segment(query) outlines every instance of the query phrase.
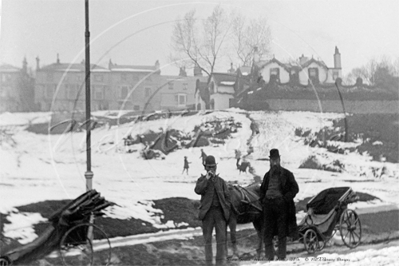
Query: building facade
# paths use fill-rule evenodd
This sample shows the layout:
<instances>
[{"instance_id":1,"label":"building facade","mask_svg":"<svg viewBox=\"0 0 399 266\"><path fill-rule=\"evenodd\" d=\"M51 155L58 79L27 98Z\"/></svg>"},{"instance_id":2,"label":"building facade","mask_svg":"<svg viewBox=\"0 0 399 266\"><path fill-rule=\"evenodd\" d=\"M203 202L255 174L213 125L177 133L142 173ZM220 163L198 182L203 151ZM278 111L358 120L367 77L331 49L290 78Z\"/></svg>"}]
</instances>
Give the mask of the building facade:
<instances>
[{"instance_id":1,"label":"building facade","mask_svg":"<svg viewBox=\"0 0 399 266\"><path fill-rule=\"evenodd\" d=\"M107 68L95 65L91 65L90 87L91 91L91 110L127 110L139 113L150 113L159 110L173 110L194 109L194 99L196 80L203 76L162 76L158 60L154 65L147 66L139 65L121 65L114 63L110 60ZM75 64L61 63L57 55L57 62L43 67L37 62L36 74L35 99L40 111L54 111L58 112L67 111L74 111L83 112L85 108L85 63Z\"/></svg>"},{"instance_id":2,"label":"building facade","mask_svg":"<svg viewBox=\"0 0 399 266\"><path fill-rule=\"evenodd\" d=\"M337 47L335 47L334 60L334 67L329 67L322 61L306 57L303 54L297 61L285 64L274 58L268 61L260 61L254 62L260 75L265 83L269 83L273 75L277 82L282 84L289 83L294 83L302 85L334 83L337 78L342 78L341 55Z\"/></svg>"},{"instance_id":3,"label":"building facade","mask_svg":"<svg viewBox=\"0 0 399 266\"><path fill-rule=\"evenodd\" d=\"M11 112L18 112L35 111L36 109L34 103L34 79L28 71L26 58L24 58L22 68L18 68L10 65L5 64L0 66L0 112L10 111Z\"/></svg>"}]
</instances>

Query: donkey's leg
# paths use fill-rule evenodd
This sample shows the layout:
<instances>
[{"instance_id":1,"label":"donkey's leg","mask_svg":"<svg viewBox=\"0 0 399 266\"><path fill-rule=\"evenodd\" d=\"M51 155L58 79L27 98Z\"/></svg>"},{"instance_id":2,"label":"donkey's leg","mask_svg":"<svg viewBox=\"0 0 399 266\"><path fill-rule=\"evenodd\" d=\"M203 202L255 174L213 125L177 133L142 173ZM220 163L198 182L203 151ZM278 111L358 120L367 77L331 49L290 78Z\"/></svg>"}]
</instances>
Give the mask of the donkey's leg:
<instances>
[{"instance_id":1,"label":"donkey's leg","mask_svg":"<svg viewBox=\"0 0 399 266\"><path fill-rule=\"evenodd\" d=\"M234 214L232 214L230 218L229 225L230 231L230 235L232 246L233 252L233 256L237 256L237 258L239 254L238 253L237 245L236 232L237 220L237 216Z\"/></svg>"},{"instance_id":2,"label":"donkey's leg","mask_svg":"<svg viewBox=\"0 0 399 266\"><path fill-rule=\"evenodd\" d=\"M258 217L253 221L253 224L257 233L258 239L258 247L256 251L257 251L257 258L258 260L261 259L262 254L263 250L263 246L264 230L263 221L262 216Z\"/></svg>"}]
</instances>

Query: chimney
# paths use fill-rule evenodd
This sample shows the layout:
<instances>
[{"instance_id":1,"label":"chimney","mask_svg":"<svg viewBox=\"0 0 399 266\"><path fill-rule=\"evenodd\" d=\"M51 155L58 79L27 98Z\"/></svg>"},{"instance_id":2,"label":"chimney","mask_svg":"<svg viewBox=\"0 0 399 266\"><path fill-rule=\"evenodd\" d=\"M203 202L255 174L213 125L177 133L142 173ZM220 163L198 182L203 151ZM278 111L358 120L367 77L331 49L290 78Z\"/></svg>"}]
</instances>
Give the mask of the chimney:
<instances>
[{"instance_id":1,"label":"chimney","mask_svg":"<svg viewBox=\"0 0 399 266\"><path fill-rule=\"evenodd\" d=\"M37 55L36 60L36 71L40 69L40 59Z\"/></svg>"},{"instance_id":2,"label":"chimney","mask_svg":"<svg viewBox=\"0 0 399 266\"><path fill-rule=\"evenodd\" d=\"M111 70L113 66L113 64L111 60L110 58L108 66L109 70Z\"/></svg>"},{"instance_id":3,"label":"chimney","mask_svg":"<svg viewBox=\"0 0 399 266\"><path fill-rule=\"evenodd\" d=\"M183 67L180 67L179 76L183 77L187 77L187 74L185 70L185 69L184 65Z\"/></svg>"},{"instance_id":4,"label":"chimney","mask_svg":"<svg viewBox=\"0 0 399 266\"><path fill-rule=\"evenodd\" d=\"M194 72L194 76L202 76L202 71L198 64L195 64L193 71Z\"/></svg>"},{"instance_id":5,"label":"chimney","mask_svg":"<svg viewBox=\"0 0 399 266\"><path fill-rule=\"evenodd\" d=\"M57 52L57 59L56 63L59 64L60 64L59 54Z\"/></svg>"},{"instance_id":6,"label":"chimney","mask_svg":"<svg viewBox=\"0 0 399 266\"><path fill-rule=\"evenodd\" d=\"M299 64L302 65L308 61L309 59L302 54L302 55L299 59Z\"/></svg>"},{"instance_id":7,"label":"chimney","mask_svg":"<svg viewBox=\"0 0 399 266\"><path fill-rule=\"evenodd\" d=\"M22 71L25 73L27 73L27 60L25 55L23 62Z\"/></svg>"},{"instance_id":8,"label":"chimney","mask_svg":"<svg viewBox=\"0 0 399 266\"><path fill-rule=\"evenodd\" d=\"M160 74L161 70L160 72L160 65L159 60L156 60L155 64L155 68L156 68L158 74Z\"/></svg>"},{"instance_id":9,"label":"chimney","mask_svg":"<svg viewBox=\"0 0 399 266\"><path fill-rule=\"evenodd\" d=\"M334 68L338 69L342 69L341 62L341 56L337 47L336 45L335 49L334 60Z\"/></svg>"},{"instance_id":10,"label":"chimney","mask_svg":"<svg viewBox=\"0 0 399 266\"><path fill-rule=\"evenodd\" d=\"M233 74L235 73L235 69L233 67L233 63L231 63L231 66L229 70L228 69L228 73Z\"/></svg>"}]
</instances>

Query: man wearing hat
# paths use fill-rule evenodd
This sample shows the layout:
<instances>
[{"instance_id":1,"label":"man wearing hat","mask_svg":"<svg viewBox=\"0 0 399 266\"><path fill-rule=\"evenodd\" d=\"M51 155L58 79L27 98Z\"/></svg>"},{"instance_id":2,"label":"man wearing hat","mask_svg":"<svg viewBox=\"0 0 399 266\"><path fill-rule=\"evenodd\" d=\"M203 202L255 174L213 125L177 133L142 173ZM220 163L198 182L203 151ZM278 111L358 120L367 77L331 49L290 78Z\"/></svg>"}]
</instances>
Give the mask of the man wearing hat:
<instances>
[{"instance_id":1,"label":"man wearing hat","mask_svg":"<svg viewBox=\"0 0 399 266\"><path fill-rule=\"evenodd\" d=\"M260 199L263 205L264 225L264 236L266 259L269 260L274 260L274 250L272 240L274 235L277 234L278 238L278 250L277 255L279 260L284 260L286 257L286 237L289 236L294 239L298 239L298 233L296 221L296 214L295 205L293 199L299 191L298 185L292 172L280 166L280 157L278 149L270 149L270 169L265 175L260 190Z\"/></svg>"},{"instance_id":2,"label":"man wearing hat","mask_svg":"<svg viewBox=\"0 0 399 266\"><path fill-rule=\"evenodd\" d=\"M205 259L207 265L212 265L212 261L213 257L212 252L212 236L213 228L215 228L216 232L217 251L216 252L216 265L225 265L227 259L226 246L226 240L227 224L230 214L230 193L224 180L216 173L217 165L214 156L211 155L206 157L203 164L207 174L200 177L197 181L195 188L195 192L201 196L199 211L199 219L202 220L202 227L205 244Z\"/></svg>"}]
</instances>

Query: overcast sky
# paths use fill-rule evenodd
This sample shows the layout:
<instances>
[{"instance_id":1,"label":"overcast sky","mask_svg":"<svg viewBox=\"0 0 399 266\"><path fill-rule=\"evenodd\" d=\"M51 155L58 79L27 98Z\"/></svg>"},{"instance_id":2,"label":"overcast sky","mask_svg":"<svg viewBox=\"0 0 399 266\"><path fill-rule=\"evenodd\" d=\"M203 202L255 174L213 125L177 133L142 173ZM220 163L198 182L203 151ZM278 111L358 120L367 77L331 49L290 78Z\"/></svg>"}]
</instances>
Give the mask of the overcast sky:
<instances>
[{"instance_id":1,"label":"overcast sky","mask_svg":"<svg viewBox=\"0 0 399 266\"><path fill-rule=\"evenodd\" d=\"M266 16L272 31L272 52L278 60L295 59L303 55L322 59L329 67L333 67L333 54L336 45L339 49L342 57L343 74L349 72L352 68L364 65L372 58L379 58L386 56L393 58L399 57L399 0L281 0L277 1L261 0L198 1L190 0L179 1L165 0L144 1L132 0L90 0L91 62L104 65L111 59L116 64L152 65L159 59L163 74L178 74L177 67L169 67L170 39L174 21L195 7L199 18L205 18L218 3L227 9L235 8L248 17ZM20 67L25 55L31 68L36 66L35 58L39 56L41 65L47 65L55 62L58 52L62 63L80 63L84 57L84 0L2 0L1 18L0 62ZM229 64L217 71L224 71L229 68Z\"/></svg>"}]
</instances>

